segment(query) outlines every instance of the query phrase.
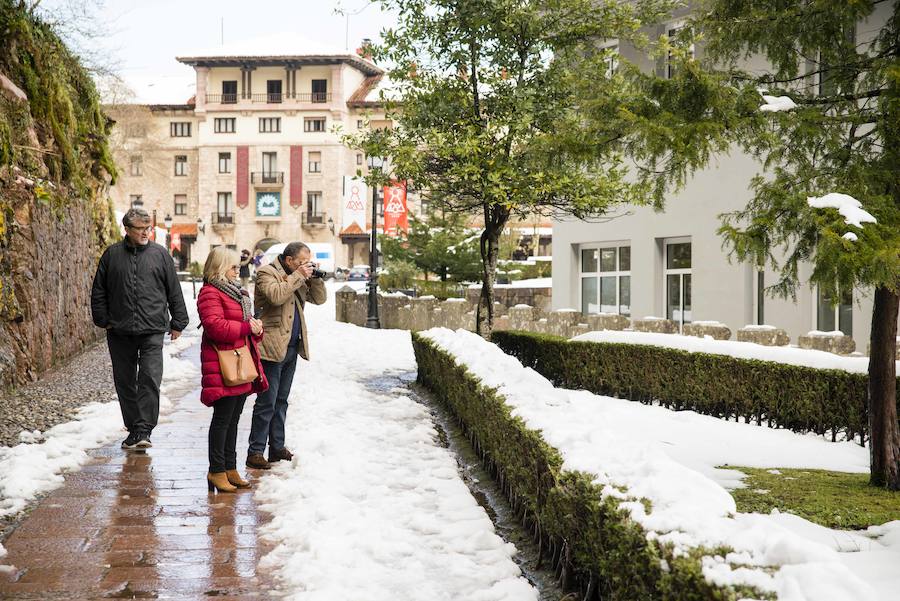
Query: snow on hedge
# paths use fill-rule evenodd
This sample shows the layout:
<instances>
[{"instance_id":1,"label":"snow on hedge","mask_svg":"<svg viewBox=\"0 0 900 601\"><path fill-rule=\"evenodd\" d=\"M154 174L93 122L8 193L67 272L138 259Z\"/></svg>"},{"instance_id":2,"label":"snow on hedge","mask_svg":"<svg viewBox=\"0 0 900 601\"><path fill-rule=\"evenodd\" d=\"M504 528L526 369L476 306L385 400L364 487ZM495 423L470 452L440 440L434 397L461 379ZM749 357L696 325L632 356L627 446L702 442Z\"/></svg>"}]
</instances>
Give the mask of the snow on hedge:
<instances>
[{"instance_id":1,"label":"snow on hedge","mask_svg":"<svg viewBox=\"0 0 900 601\"><path fill-rule=\"evenodd\" d=\"M737 486L737 473L714 466L726 464L766 467L804 467L860 472L868 471L868 451L851 443L829 443L817 437L722 420L688 411L679 412L589 393L554 388L549 381L473 333L437 328L423 333L488 386L497 388L517 415L562 453L565 469L595 473L597 483L606 487L604 494L622 499L620 506L647 530L649 538L673 544L679 553L702 545L711 548L724 545L734 549L727 557L705 557L702 571L709 582L724 585L742 582L776 594L784 601L894 600L900 584L900 521L861 532L844 532L826 529L789 514L774 513L770 515L736 513L735 502L723 485ZM653 510L647 514L640 498L651 500ZM626 495L615 487L625 487Z\"/></svg>"},{"instance_id":2,"label":"snow on hedge","mask_svg":"<svg viewBox=\"0 0 900 601\"><path fill-rule=\"evenodd\" d=\"M38 431L20 433L21 444L11 447L0 446L0 516L14 515L20 512L35 498L63 485L63 472L75 470L90 460L87 451L126 436L118 403L113 395L113 401L96 402L80 407L73 421L60 424L42 433ZM164 375L161 387L160 410L163 415L173 404L167 395L184 388L184 381L194 379L199 384L199 368L191 362L176 356L200 340L201 331L195 327L199 322L190 284L183 283L182 287L190 319L189 326L178 340L170 343L167 336L163 349L164 363Z\"/></svg>"},{"instance_id":3,"label":"snow on hedge","mask_svg":"<svg viewBox=\"0 0 900 601\"><path fill-rule=\"evenodd\" d=\"M845 219L845 224L863 228L862 224L868 222L873 223L877 223L876 218L863 209L861 202L849 195L839 193L830 193L820 197L808 197L807 200L808 205L813 208L835 208Z\"/></svg>"},{"instance_id":4,"label":"snow on hedge","mask_svg":"<svg viewBox=\"0 0 900 601\"><path fill-rule=\"evenodd\" d=\"M603 330L590 332L571 338L575 341L650 345L682 350L689 352L732 356L736 358L760 360L821 369L833 369L856 373L868 373L868 358L841 356L829 352L786 346L779 347L762 345L755 343L725 340L716 340L709 337L703 338L673 334L648 333L644 332Z\"/></svg>"}]
</instances>

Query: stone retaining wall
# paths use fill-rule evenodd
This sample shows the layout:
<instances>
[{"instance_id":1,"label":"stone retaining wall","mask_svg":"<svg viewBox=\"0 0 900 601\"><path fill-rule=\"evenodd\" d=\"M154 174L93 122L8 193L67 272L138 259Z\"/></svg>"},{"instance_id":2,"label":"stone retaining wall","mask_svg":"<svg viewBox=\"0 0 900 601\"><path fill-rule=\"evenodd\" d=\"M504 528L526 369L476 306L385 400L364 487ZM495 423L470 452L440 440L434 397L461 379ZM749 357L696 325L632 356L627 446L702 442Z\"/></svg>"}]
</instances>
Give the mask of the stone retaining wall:
<instances>
[{"instance_id":1,"label":"stone retaining wall","mask_svg":"<svg viewBox=\"0 0 900 601\"><path fill-rule=\"evenodd\" d=\"M636 331L667 334L678 334L678 324L671 320L654 317L631 320L619 314L605 314L585 315L574 309L549 310L545 307L537 307L522 303L508 306L498 301L494 305L495 331L515 330L549 334L570 338L592 331L630 329ZM379 294L379 314L382 328L402 329L421 331L436 327L475 331L475 313L477 294L468 299L450 299L442 301L430 296L413 298L398 294ZM336 320L365 326L368 310L368 294L346 286L336 293ZM852 338L836 333L813 332L798 339L800 348L822 350L838 354L849 354L855 350ZM736 340L770 346L785 346L791 342L785 330L769 326L746 326L736 332ZM684 335L728 341L733 337L730 328L718 322L702 321L684 325ZM519 297L507 295L503 297L506 302ZM506 291L540 289L523 289L505 288Z\"/></svg>"}]
</instances>

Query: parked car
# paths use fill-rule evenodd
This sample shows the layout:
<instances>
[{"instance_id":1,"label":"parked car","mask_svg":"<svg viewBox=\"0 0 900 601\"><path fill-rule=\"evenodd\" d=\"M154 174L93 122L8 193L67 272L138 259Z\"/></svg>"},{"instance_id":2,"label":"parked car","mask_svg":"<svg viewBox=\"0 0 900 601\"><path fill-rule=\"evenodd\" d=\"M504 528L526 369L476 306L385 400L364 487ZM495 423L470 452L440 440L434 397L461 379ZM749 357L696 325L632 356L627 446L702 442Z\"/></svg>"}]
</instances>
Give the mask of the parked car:
<instances>
[{"instance_id":1,"label":"parked car","mask_svg":"<svg viewBox=\"0 0 900 601\"><path fill-rule=\"evenodd\" d=\"M351 268L347 276L347 281L369 281L369 276L370 270L368 265L356 265Z\"/></svg>"}]
</instances>

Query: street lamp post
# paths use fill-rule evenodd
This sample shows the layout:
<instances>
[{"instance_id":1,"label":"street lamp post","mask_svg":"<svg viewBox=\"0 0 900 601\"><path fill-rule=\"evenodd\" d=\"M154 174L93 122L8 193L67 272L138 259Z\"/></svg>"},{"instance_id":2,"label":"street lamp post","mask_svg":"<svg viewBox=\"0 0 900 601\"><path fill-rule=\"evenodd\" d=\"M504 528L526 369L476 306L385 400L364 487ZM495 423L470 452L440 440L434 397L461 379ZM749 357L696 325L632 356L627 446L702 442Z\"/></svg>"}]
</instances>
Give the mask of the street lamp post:
<instances>
[{"instance_id":1,"label":"street lamp post","mask_svg":"<svg viewBox=\"0 0 900 601\"><path fill-rule=\"evenodd\" d=\"M166 248L171 257L171 231L173 220L171 216L167 213L164 219L164 224L166 231Z\"/></svg>"},{"instance_id":2,"label":"street lamp post","mask_svg":"<svg viewBox=\"0 0 900 601\"><path fill-rule=\"evenodd\" d=\"M377 178L371 179L373 191L372 196L372 215L370 240L371 244L370 255L369 289L368 294L368 315L366 323L366 328L380 328L380 323L378 311L377 284L377 234L376 183ZM376 156L368 156L367 163L371 172L380 172L383 166L384 159Z\"/></svg>"}]
</instances>

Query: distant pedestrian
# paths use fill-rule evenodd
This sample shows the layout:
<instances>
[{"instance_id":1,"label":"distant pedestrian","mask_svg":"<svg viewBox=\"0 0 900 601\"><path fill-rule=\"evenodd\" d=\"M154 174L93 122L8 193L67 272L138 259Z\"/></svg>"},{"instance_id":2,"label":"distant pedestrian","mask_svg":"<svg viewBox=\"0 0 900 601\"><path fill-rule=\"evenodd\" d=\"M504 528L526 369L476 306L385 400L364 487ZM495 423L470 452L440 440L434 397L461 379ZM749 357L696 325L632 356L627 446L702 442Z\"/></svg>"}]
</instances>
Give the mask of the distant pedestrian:
<instances>
[{"instance_id":1,"label":"distant pedestrian","mask_svg":"<svg viewBox=\"0 0 900 601\"><path fill-rule=\"evenodd\" d=\"M257 248L254 252L251 261L252 266L253 264L253 274L255 275L256 273L262 265L262 261L265 254L262 249Z\"/></svg>"},{"instance_id":2,"label":"distant pedestrian","mask_svg":"<svg viewBox=\"0 0 900 601\"><path fill-rule=\"evenodd\" d=\"M238 252L219 245L208 255L204 269L204 284L198 296L197 307L203 330L201 346L202 391L201 402L214 408L208 435L209 470L207 480L210 491L214 488L220 492L233 492L238 488L247 488L250 484L237 472L236 443L238 424L248 394L264 392L268 386L257 346L263 335L262 321L252 317L250 295L237 278L240 268ZM247 382L226 384L219 357L221 351L234 351L244 346L255 368L256 378Z\"/></svg>"},{"instance_id":3,"label":"distant pedestrian","mask_svg":"<svg viewBox=\"0 0 900 601\"><path fill-rule=\"evenodd\" d=\"M257 275L254 296L255 309L266 329L266 336L260 347L263 368L269 385L268 390L258 395L254 407L246 466L252 468L268 470L272 462L292 459L292 454L285 446L285 426L289 395L299 355L308 360L309 352L304 312L306 301L319 305L326 301L326 291L323 278L313 277L314 265L310 262L311 254L309 247L301 242L291 242L275 260L259 269ZM267 445L269 450L267 460L263 455Z\"/></svg>"},{"instance_id":4,"label":"distant pedestrian","mask_svg":"<svg viewBox=\"0 0 900 601\"><path fill-rule=\"evenodd\" d=\"M159 409L159 392L163 371L162 347L165 333L169 331L172 341L176 340L189 322L181 288L172 259L164 247L148 240L153 221L145 210L132 208L123 217L126 234L124 239L106 249L100 259L92 287L91 306L93 321L97 326L106 329L115 385L124 423L129 432L121 447L130 450L152 447L150 436L158 421Z\"/></svg>"},{"instance_id":5,"label":"distant pedestrian","mask_svg":"<svg viewBox=\"0 0 900 601\"><path fill-rule=\"evenodd\" d=\"M243 249L241 253L239 266L240 265L239 273L242 285L246 289L249 285L251 273L250 268L252 258L249 250Z\"/></svg>"}]
</instances>

